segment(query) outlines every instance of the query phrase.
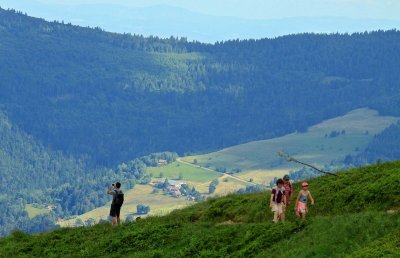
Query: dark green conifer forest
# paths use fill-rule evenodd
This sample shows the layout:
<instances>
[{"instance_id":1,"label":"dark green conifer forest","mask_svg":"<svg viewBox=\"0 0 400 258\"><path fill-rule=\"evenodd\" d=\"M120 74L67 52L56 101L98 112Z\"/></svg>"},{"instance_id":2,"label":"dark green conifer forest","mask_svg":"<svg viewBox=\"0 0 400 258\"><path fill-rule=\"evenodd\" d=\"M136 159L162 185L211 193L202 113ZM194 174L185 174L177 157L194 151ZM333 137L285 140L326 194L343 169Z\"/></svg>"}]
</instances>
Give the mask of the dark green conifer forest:
<instances>
[{"instance_id":1,"label":"dark green conifer forest","mask_svg":"<svg viewBox=\"0 0 400 258\"><path fill-rule=\"evenodd\" d=\"M146 166L153 166L159 157L175 159L176 152L180 155L205 152L254 140L271 138L297 131L304 131L311 125L361 107L376 109L382 114L400 116L400 32L396 30L346 34L306 34L290 35L273 39L247 40L233 40L211 44L189 42L184 38L161 38L105 32L100 28L85 28L59 22L48 22L15 11L0 9L0 181L6 188L0 195L0 209L5 213L0 218L0 235L7 234L15 228L35 232L53 227L52 221L57 217L80 214L106 203L104 188L116 178L125 178L130 189L145 176ZM399 137L398 125L393 125L369 146L364 157L352 157L357 161L370 162L379 157L385 160L398 159L399 154L386 154L385 146L393 147L392 137ZM23 207L27 203L58 204L50 215L30 219Z\"/></svg>"}]
</instances>

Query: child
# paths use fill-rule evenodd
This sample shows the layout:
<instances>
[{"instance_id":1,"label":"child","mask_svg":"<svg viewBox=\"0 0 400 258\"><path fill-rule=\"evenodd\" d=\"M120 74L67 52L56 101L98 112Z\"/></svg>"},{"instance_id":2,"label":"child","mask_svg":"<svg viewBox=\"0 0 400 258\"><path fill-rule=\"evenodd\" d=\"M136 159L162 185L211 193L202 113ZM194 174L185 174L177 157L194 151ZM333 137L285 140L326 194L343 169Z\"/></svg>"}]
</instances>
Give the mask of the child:
<instances>
[{"instance_id":1,"label":"child","mask_svg":"<svg viewBox=\"0 0 400 258\"><path fill-rule=\"evenodd\" d=\"M273 213L274 211L274 220L273 218L274 223L277 223L280 219L283 223L285 219L284 215L284 211L286 202L285 189L283 186L284 183L282 179L278 179L276 183L278 185L272 189L270 201L270 208L271 206Z\"/></svg>"},{"instance_id":2,"label":"child","mask_svg":"<svg viewBox=\"0 0 400 258\"><path fill-rule=\"evenodd\" d=\"M314 205L314 200L309 190L308 189L308 184L307 182L303 182L302 185L302 190L300 190L296 201L295 210L297 217L304 219L305 219L306 214L308 211L307 206L307 202L308 196L310 197L311 205Z\"/></svg>"}]
</instances>

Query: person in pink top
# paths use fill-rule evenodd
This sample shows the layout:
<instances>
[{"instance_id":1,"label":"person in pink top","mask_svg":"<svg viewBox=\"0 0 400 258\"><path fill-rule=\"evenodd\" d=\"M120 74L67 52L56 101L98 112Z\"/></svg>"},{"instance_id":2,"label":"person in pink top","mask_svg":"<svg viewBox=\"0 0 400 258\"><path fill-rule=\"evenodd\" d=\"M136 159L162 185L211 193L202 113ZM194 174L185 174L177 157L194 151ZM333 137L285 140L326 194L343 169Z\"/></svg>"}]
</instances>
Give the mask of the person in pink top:
<instances>
[{"instance_id":1,"label":"person in pink top","mask_svg":"<svg viewBox=\"0 0 400 258\"><path fill-rule=\"evenodd\" d=\"M284 183L283 186L285 188L285 192L286 200L285 207L281 216L283 217L283 220L285 220L286 210L289 206L291 202L293 194L294 189L292 184L289 179L289 175L284 175L283 180Z\"/></svg>"},{"instance_id":2,"label":"person in pink top","mask_svg":"<svg viewBox=\"0 0 400 258\"><path fill-rule=\"evenodd\" d=\"M308 189L308 184L307 182L303 182L302 185L302 190L299 191L296 201L295 210L297 217L304 219L305 219L306 214L308 211L307 206L307 201L309 196L311 203L311 205L314 205L314 200L309 190Z\"/></svg>"}]
</instances>

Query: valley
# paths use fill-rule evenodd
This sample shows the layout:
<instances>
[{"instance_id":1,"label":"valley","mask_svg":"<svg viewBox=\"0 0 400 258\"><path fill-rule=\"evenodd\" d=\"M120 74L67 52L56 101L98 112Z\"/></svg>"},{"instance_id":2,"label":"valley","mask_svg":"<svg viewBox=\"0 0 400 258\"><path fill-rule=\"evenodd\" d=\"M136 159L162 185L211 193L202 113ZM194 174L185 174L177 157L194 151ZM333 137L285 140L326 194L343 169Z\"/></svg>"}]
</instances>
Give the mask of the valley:
<instances>
[{"instance_id":1,"label":"valley","mask_svg":"<svg viewBox=\"0 0 400 258\"><path fill-rule=\"evenodd\" d=\"M305 133L296 133L273 139L253 142L228 148L214 153L193 156L181 157L171 164L154 167L148 167L147 174L151 175L152 179L150 185L136 185L135 188L126 192L128 200L122 211L123 218L136 212L136 205L143 204L151 206L149 215L153 216L164 215L174 210L193 204L193 202L187 201L185 195L177 198L165 193L152 194L154 182L163 182L167 179L177 180L195 188L206 198L226 195L253 185L261 185L268 188L271 181L276 177L280 177L302 167L295 163L288 163L277 155L277 151L284 151L303 161L321 168L328 168L332 170L338 170L344 167L343 161L346 155L361 153L372 139L386 128L397 122L400 118L388 116L380 116L376 111L366 108L351 111L342 116L324 121L319 124L312 126ZM73 226L77 218L84 221L90 219L101 220L107 220L110 204L109 204L59 224L63 226ZM214 192L209 195L209 185L215 178L219 182ZM332 138L332 132L340 132ZM227 172L218 172L223 167ZM235 172L238 168L241 172Z\"/></svg>"}]
</instances>

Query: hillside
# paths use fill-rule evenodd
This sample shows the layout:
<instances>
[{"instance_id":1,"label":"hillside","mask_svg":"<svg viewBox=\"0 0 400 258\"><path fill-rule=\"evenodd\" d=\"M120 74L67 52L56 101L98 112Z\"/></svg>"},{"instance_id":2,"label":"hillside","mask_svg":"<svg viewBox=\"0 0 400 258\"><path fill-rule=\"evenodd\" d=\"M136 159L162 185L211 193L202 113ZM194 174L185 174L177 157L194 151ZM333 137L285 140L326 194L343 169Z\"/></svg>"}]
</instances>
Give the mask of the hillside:
<instances>
[{"instance_id":1,"label":"hillside","mask_svg":"<svg viewBox=\"0 0 400 258\"><path fill-rule=\"evenodd\" d=\"M375 135L380 133L386 129L391 130L392 124L399 120L399 117L381 116L375 111L366 108L354 110L344 115L324 121L319 124L313 125L304 132L299 132L267 140L257 141L230 147L219 151L208 154L184 157L184 161L211 168L217 170L222 170L233 173L237 176L246 180L252 178L255 182L266 184L272 179L277 176L282 176L294 170L301 168L302 166L295 163L288 163L278 156L276 152L283 151L300 159L303 161L321 168L328 167L332 170L343 165L344 158L348 155L360 155L367 147L378 150L378 146L371 148L370 141L377 141ZM394 148L387 148L383 147L387 152L392 153ZM391 155L391 160L396 160L395 155Z\"/></svg>"},{"instance_id":2,"label":"hillside","mask_svg":"<svg viewBox=\"0 0 400 258\"><path fill-rule=\"evenodd\" d=\"M397 117L381 116L374 110L366 109L358 109L342 116L337 117L312 126L306 132L293 134L268 140L258 141L231 147L217 152L198 156L179 157L176 162L163 166L148 167L146 173L151 179L150 185L137 187L125 193L129 200L122 214L123 219L136 212L136 205L141 204L149 205L151 209L149 215L155 215L164 214L168 211L192 204L186 201L186 197L175 198L162 192L157 194L153 194L154 183L162 182L166 179L174 179L186 183L197 190L205 197L222 196L253 186L254 187L268 186L275 177L281 177L292 172L292 179L300 180L293 173L303 168L299 164L286 162L276 154L283 150L304 161L322 168L329 168L329 170L337 170L345 165L343 161L347 155L360 155L371 142L377 140L374 135L391 128L391 124L399 120ZM61 223L62 226L74 225L77 219L84 221L91 219L98 221L102 219L107 220L109 212L109 204L102 206ZM219 180L214 192L209 194L209 186L213 180ZM332 132L341 132L337 135L333 136Z\"/></svg>"},{"instance_id":3,"label":"hillside","mask_svg":"<svg viewBox=\"0 0 400 258\"><path fill-rule=\"evenodd\" d=\"M400 138L400 121L399 123L394 124L387 128L379 134L376 135L373 140L369 143L364 152L354 156L349 156L345 162L358 165L372 163L378 160L382 162L400 159L400 142L395 140Z\"/></svg>"},{"instance_id":4,"label":"hillside","mask_svg":"<svg viewBox=\"0 0 400 258\"><path fill-rule=\"evenodd\" d=\"M0 208L6 216L0 216L0 236L4 236L15 228L22 229L29 232L42 231L55 226L53 222L57 216L66 216L85 212L105 203L106 198L95 193L103 188L93 179L111 178L108 172L101 169L88 169L84 160L75 159L50 150L38 143L30 136L20 130L12 124L4 113L0 112L0 178L4 188L0 196ZM32 203L39 203L44 207L51 205L55 206L50 219L46 216L35 218L24 210ZM79 187L80 182L86 182L86 190ZM28 211L39 214L44 212L35 211L33 206ZM82 200L79 203L73 200ZM51 212L45 208L46 213Z\"/></svg>"},{"instance_id":5,"label":"hillside","mask_svg":"<svg viewBox=\"0 0 400 258\"><path fill-rule=\"evenodd\" d=\"M112 169L92 166L84 157L75 158L45 147L33 137L23 131L10 121L7 115L0 111L0 179L4 189L0 194L0 208L7 216L0 216L0 236L4 236L16 229L23 230L27 232L40 232L56 227L55 222L59 219L63 219L82 214L104 205L109 201L109 197L105 194L106 187L112 182L119 180L124 183L124 189L130 189L145 180L146 168L157 163L158 158L173 160L175 153L158 153L128 161Z\"/></svg>"},{"instance_id":6,"label":"hillside","mask_svg":"<svg viewBox=\"0 0 400 258\"><path fill-rule=\"evenodd\" d=\"M212 44L205 44L174 38L162 39L137 35L109 33L97 28L85 28L59 22L49 22L27 16L17 12L0 9L0 93L1 109L6 112L13 123L47 147L78 157L83 155L89 157L95 165L115 166L122 162L154 152L170 150L180 154L208 152L251 141L274 138L305 129L312 125L361 107L370 107L384 115L399 116L399 90L396 86L400 80L397 70L400 64L400 34L397 30L349 34L306 34L292 35L271 39L249 40L234 40Z\"/></svg>"},{"instance_id":7,"label":"hillside","mask_svg":"<svg viewBox=\"0 0 400 258\"><path fill-rule=\"evenodd\" d=\"M396 257L400 255L399 243L400 221L399 217L400 199L398 188L400 181L400 162L393 162L339 172L338 177L326 176L310 180L310 190L317 201L310 209L310 213L307 220L303 222L297 221L291 211L293 207L288 207L290 212L286 223L274 225L271 221L272 215L267 205L268 192L229 196L211 200L191 206L182 210L177 210L166 216L147 218L135 223L128 223L114 228L107 224L70 229L62 229L37 235L28 235L21 232L15 232L8 237L0 239L1 257L52 257L57 256L80 257L107 257L111 255L117 257L180 257L195 256L220 257L224 256L251 257ZM296 184L296 192L300 186Z\"/></svg>"}]
</instances>

